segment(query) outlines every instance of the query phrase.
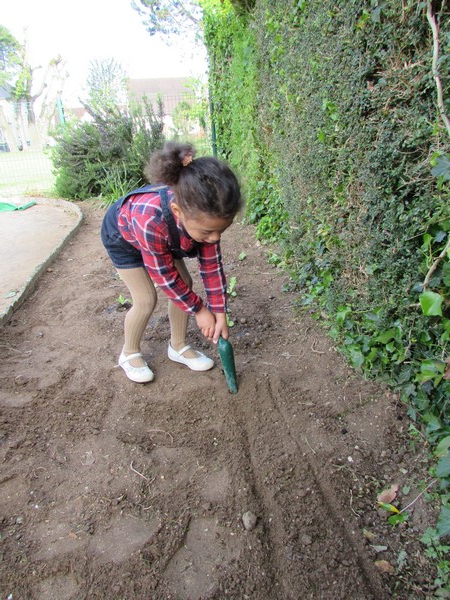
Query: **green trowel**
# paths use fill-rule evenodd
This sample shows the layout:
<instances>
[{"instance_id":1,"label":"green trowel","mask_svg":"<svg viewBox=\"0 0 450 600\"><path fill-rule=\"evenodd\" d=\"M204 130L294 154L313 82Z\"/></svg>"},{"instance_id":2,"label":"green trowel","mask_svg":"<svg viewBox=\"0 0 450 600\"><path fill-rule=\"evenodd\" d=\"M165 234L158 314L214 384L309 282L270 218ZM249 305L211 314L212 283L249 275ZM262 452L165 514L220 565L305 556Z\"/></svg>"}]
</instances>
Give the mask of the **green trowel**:
<instances>
[{"instance_id":1,"label":"green trowel","mask_svg":"<svg viewBox=\"0 0 450 600\"><path fill-rule=\"evenodd\" d=\"M233 349L231 343L227 340L220 336L218 343L218 347L219 353L228 387L231 393L236 394L238 390L236 375L234 355Z\"/></svg>"}]
</instances>

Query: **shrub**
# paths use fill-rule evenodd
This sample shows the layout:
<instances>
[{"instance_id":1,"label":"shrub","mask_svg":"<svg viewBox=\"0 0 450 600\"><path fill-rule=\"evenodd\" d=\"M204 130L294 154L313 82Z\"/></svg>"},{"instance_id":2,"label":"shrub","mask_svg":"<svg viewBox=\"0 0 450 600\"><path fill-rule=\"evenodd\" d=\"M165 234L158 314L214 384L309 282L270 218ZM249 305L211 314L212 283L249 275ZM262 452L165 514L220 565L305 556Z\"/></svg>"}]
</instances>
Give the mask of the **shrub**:
<instances>
[{"instance_id":1,"label":"shrub","mask_svg":"<svg viewBox=\"0 0 450 600\"><path fill-rule=\"evenodd\" d=\"M53 150L52 159L56 174L56 191L61 197L75 199L85 199L90 197L103 196L108 201L114 199L116 193L144 184L143 169L151 153L162 146L164 142L163 129L163 106L160 100L155 113L149 101L145 100L142 105L131 105L129 109L121 109L108 105L103 109L96 107L84 105L93 121L87 122L68 122L56 138L57 143Z\"/></svg>"}]
</instances>

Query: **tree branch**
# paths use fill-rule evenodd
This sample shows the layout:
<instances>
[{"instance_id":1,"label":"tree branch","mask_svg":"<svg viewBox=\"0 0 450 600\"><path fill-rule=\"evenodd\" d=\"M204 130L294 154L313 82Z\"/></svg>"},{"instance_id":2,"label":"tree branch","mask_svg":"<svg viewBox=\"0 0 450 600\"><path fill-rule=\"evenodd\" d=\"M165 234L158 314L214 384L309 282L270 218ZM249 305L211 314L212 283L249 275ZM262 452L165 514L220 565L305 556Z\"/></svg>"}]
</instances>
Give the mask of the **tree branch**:
<instances>
[{"instance_id":1,"label":"tree branch","mask_svg":"<svg viewBox=\"0 0 450 600\"><path fill-rule=\"evenodd\" d=\"M450 138L450 120L445 111L445 108L443 96L442 82L439 76L438 68L439 50L439 37L438 26L434 15L432 11L432 5L431 0L427 0L427 19L433 32L433 48L432 71L433 76L435 79L437 91L437 101L439 112L446 128Z\"/></svg>"},{"instance_id":2,"label":"tree branch","mask_svg":"<svg viewBox=\"0 0 450 600\"><path fill-rule=\"evenodd\" d=\"M446 244L444 248L440 254L435 260L431 266L424 280L423 285L423 289L425 290L426 289L428 285L432 275L436 269L441 260L442 260L450 249L450 235L449 237Z\"/></svg>"}]
</instances>

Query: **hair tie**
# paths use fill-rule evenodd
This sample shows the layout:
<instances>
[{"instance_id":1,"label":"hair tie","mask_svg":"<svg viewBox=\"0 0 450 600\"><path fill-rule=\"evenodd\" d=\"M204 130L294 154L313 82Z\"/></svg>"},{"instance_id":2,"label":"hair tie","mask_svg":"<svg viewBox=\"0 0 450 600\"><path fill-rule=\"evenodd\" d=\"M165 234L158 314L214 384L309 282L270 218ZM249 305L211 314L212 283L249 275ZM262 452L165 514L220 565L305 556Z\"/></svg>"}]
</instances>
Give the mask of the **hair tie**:
<instances>
[{"instance_id":1,"label":"hair tie","mask_svg":"<svg viewBox=\"0 0 450 600\"><path fill-rule=\"evenodd\" d=\"M190 154L185 155L187 156L182 160L182 164L184 168L185 167L189 165L193 160L193 156L190 152Z\"/></svg>"}]
</instances>

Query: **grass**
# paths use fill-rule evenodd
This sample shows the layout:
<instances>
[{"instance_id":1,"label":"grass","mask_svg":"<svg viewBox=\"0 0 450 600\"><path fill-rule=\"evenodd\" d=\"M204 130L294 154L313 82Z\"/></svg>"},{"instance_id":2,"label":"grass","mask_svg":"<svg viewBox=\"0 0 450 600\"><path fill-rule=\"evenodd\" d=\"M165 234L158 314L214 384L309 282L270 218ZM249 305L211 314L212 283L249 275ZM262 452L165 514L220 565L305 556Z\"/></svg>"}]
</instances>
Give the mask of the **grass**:
<instances>
[{"instance_id":1,"label":"grass","mask_svg":"<svg viewBox=\"0 0 450 600\"><path fill-rule=\"evenodd\" d=\"M25 195L52 195L52 191L54 184L54 176L52 172L52 163L49 157L44 151L32 150L18 152L0 152L0 196Z\"/></svg>"}]
</instances>

